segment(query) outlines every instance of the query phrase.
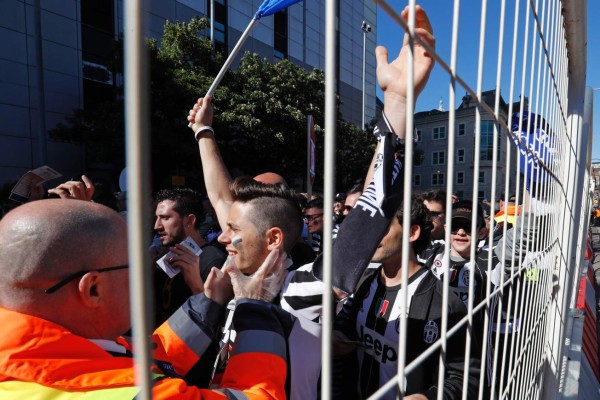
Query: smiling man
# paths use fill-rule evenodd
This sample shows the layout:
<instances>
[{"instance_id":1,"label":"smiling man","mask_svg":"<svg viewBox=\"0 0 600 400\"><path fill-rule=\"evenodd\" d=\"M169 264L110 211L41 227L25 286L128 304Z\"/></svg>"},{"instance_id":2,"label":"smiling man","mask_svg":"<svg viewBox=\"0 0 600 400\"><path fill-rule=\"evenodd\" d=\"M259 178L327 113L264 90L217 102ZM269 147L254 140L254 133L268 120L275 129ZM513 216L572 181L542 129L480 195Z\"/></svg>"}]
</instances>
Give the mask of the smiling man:
<instances>
[{"instance_id":1,"label":"smiling man","mask_svg":"<svg viewBox=\"0 0 600 400\"><path fill-rule=\"evenodd\" d=\"M466 306L468 302L469 273L470 269L475 268L474 295L475 293L474 304L478 304L484 296L487 263L485 259L471 261L470 252L473 239L471 230L473 206L471 201L460 201L452 205L453 211L450 230L451 234L450 257L450 264L445 266L443 262L445 246L444 242L435 242L422 253L425 263L438 278L442 279L444 273L450 273L450 287L461 299ZM478 206L476 213L476 233L485 226L482 211ZM486 255L482 253L480 257Z\"/></svg>"},{"instance_id":2,"label":"smiling man","mask_svg":"<svg viewBox=\"0 0 600 400\"><path fill-rule=\"evenodd\" d=\"M485 223L482 208L477 206L475 211L476 219L475 223L476 229L472 231L473 210L474 206L471 201L458 201L452 205L452 216L450 229L451 237L449 264L444 264L444 257L445 245L443 241L433 242L431 246L422 253L425 264L438 279L443 280L443 275L448 272L450 280L449 287L453 290L468 308L469 298L469 287L473 285L473 307L479 304L486 296L487 279L491 279L492 289L499 284L500 276L503 272L503 267L493 252L489 251L487 247L477 252L474 258L471 258L471 247L473 242L477 243L477 236L481 230L485 228ZM483 310L473 314L473 325L478 338L483 337L484 320ZM488 260L491 256L492 273L489 277L487 272ZM495 305L492 301L490 320L494 320ZM470 273L472 269L475 279L471 280ZM488 342L488 351L492 351L491 344Z\"/></svg>"},{"instance_id":3,"label":"smiling man","mask_svg":"<svg viewBox=\"0 0 600 400\"><path fill-rule=\"evenodd\" d=\"M226 250L234 263L244 274L253 274L272 250L278 248L289 254L301 232L302 226L302 214L294 192L282 184L266 184L255 180L249 177L241 177L234 180L230 186L233 199L226 222L218 241L226 246Z\"/></svg>"}]
</instances>

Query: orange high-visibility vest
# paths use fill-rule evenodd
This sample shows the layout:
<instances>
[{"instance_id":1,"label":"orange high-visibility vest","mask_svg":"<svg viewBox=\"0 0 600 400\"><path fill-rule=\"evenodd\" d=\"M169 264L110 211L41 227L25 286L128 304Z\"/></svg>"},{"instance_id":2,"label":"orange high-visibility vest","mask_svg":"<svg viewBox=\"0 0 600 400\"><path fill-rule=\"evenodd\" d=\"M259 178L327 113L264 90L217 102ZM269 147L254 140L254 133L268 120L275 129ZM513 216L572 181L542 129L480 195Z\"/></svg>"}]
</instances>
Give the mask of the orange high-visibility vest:
<instances>
[{"instance_id":1,"label":"orange high-visibility vest","mask_svg":"<svg viewBox=\"0 0 600 400\"><path fill-rule=\"evenodd\" d=\"M0 308L0 323L4 330L0 338L0 400L22 399L33 400L39 399L68 400L132 400L140 390L134 386L133 359L129 357L115 357L87 339L73 334L57 324L32 316ZM245 349L230 358L230 368L226 369L223 383L230 389L212 390L188 386L184 379L164 376L156 365L151 366L154 378L153 399L225 399L228 395L251 399L285 398L284 386L287 369L285 359L275 352L269 353L264 343L254 347L247 343ZM167 320L152 337L157 349L154 355L170 360L178 374L186 374L185 367L191 367L200 358L171 328ZM256 368L257 363L261 363L261 368Z\"/></svg>"}]
</instances>

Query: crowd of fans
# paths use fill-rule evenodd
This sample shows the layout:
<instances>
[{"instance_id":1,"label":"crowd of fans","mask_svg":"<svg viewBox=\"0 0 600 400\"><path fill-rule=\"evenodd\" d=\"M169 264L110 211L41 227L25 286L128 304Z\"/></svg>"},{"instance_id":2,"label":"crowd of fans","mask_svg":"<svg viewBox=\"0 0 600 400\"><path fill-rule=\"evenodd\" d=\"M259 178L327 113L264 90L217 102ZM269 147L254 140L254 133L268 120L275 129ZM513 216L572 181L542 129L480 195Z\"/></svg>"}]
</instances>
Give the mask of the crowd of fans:
<instances>
[{"instance_id":1,"label":"crowd of fans","mask_svg":"<svg viewBox=\"0 0 600 400\"><path fill-rule=\"evenodd\" d=\"M384 398L434 398L440 390L445 398L475 398L481 389L486 397L492 389L492 364L486 364L486 379L480 389L481 356L492 351L497 344L485 335L482 309L471 314L472 323L465 323L466 312L486 300L494 312L497 295L487 299L486 287L499 287L516 263L508 263L496 245L502 239L514 245L515 234L508 234L520 212L518 205L499 204L492 219L489 204L477 204L452 197L451 216L448 220L445 191L414 193L410 206L404 207L402 161L404 153L408 43L406 38L399 57L388 63L387 49L377 48L378 79L384 94L384 114L376 129L377 150L364 182L338 193L332 206L318 196L308 199L290 188L282 177L272 173L232 179L223 162L211 127L213 114L209 97L199 99L187 117L198 143L204 176L206 196L190 188L163 189L154 196L154 236L149 245L154 286L153 374L155 398L266 398L317 399L320 391L322 295L330 293L336 301L333 398L367 398L397 374L400 332L406 332L407 365L439 340L441 331L444 275L449 275L448 330L460 323L458 331L448 338L442 387L438 387L439 350L434 352L408 374L403 385L390 388ZM47 192L57 198L29 202L12 210L0 222L0 319L9 334L0 339L0 398L10 391L19 398L35 391L50 396L68 392L113 392L109 398L134 398L136 393L129 335L126 212L116 213L94 197L95 185L85 175L81 181L68 181ZM415 98L422 91L434 63L428 53L415 42ZM333 288L323 285L323 237L333 235ZM426 13L416 7L416 33L433 47L436 43ZM504 308L501 325L490 324L490 330L512 335L520 323ZM333 207L334 232L324 232L325 207ZM408 271L403 271L403 239L408 238ZM403 310L401 298L407 292L408 302ZM405 318L406 330L399 329Z\"/></svg>"}]
</instances>

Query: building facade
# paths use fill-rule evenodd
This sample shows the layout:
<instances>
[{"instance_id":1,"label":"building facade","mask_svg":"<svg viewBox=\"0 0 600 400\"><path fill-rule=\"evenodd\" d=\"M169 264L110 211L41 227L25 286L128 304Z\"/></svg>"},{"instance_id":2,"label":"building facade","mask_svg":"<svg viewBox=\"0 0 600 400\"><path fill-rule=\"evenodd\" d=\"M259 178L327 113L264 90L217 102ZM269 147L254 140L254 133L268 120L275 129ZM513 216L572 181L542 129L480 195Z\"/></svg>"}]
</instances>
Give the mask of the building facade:
<instances>
[{"instance_id":1,"label":"building facade","mask_svg":"<svg viewBox=\"0 0 600 400\"><path fill-rule=\"evenodd\" d=\"M480 125L480 147L475 146L477 104L466 94L456 111L454 133L455 142L453 172L452 176L448 175L449 155L448 151L449 119L449 112L441 110L434 110L416 113L414 122L417 139L416 146L420 159L414 167L413 176L413 186L416 191L439 190L446 190L449 178L452 180L453 192L461 199L472 200L475 178L478 183L477 199L481 200L490 199L492 188L494 124L494 117L482 110ZM507 170L506 150L507 130L502 126L498 126L497 135L498 139L496 175L496 200L505 190L505 177ZM482 100L494 110L495 91L482 92ZM500 120L507 122L508 107L500 96ZM479 157L480 167L475 177L474 165L476 157ZM516 161L516 152L512 150L510 163L514 166ZM509 192L515 189L509 188Z\"/></svg>"},{"instance_id":2,"label":"building facade","mask_svg":"<svg viewBox=\"0 0 600 400\"><path fill-rule=\"evenodd\" d=\"M84 148L79 145L49 140L46 133L73 113L74 109L86 107L108 95L107 87L123 80L121 76L112 76L106 66L112 58L112 40L124 30L123 0L3 0L0 21L0 184L18 180L26 171L46 164L67 176L75 176L91 169L111 168L111 166L94 166L86 162ZM377 35L375 1L337 0L338 12L337 86L342 104L341 111L345 119L360 126L362 117L363 60L363 39L365 43L365 122L375 116L376 63L374 53ZM262 19L243 46L241 54L247 51L254 52L273 62L285 58L308 69L325 67L325 1L302 1L281 12ZM231 51L263 0L214 0L214 45ZM210 15L210 0L150 0L145 3L144 13L147 37L161 37L165 21L188 21L193 17ZM365 34L361 28L363 19L370 25L371 31Z\"/></svg>"}]
</instances>

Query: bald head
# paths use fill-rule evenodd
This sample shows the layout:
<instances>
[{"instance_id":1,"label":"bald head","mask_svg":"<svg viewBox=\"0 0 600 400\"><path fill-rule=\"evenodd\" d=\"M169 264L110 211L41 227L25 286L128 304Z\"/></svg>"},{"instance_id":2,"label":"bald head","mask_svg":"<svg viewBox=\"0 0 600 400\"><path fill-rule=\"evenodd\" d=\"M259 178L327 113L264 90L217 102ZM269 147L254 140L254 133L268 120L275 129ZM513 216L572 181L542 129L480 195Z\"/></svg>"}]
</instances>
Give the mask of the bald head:
<instances>
[{"instance_id":1,"label":"bald head","mask_svg":"<svg viewBox=\"0 0 600 400\"><path fill-rule=\"evenodd\" d=\"M280 175L275 173L270 172L266 172L258 175L253 178L256 181L269 184L279 184L279 183L283 184L287 186L287 183L284 178Z\"/></svg>"},{"instance_id":2,"label":"bald head","mask_svg":"<svg viewBox=\"0 0 600 400\"><path fill-rule=\"evenodd\" d=\"M43 288L47 287L73 272L123 264L127 264L126 222L112 210L99 204L76 200L49 199L27 203L8 213L0 222L0 305L7 307L28 300L35 301L36 294L43 293Z\"/></svg>"}]
</instances>

